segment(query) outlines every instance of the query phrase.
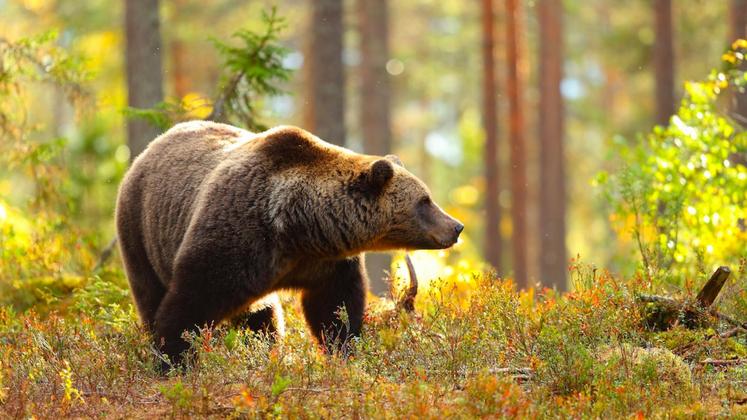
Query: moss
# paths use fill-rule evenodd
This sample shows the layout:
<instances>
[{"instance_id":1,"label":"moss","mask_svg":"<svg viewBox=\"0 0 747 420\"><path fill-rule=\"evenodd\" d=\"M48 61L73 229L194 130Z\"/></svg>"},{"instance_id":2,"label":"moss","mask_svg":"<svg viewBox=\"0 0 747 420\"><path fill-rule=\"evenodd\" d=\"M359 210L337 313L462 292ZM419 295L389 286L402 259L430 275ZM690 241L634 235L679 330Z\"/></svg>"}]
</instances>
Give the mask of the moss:
<instances>
[{"instance_id":1,"label":"moss","mask_svg":"<svg viewBox=\"0 0 747 420\"><path fill-rule=\"evenodd\" d=\"M684 360L666 348L644 348L625 343L617 346L603 346L596 350L597 359L607 367L625 370L632 381L643 386L652 385L665 388L674 393L678 392L689 393L692 389L692 374L690 368Z\"/></svg>"}]
</instances>

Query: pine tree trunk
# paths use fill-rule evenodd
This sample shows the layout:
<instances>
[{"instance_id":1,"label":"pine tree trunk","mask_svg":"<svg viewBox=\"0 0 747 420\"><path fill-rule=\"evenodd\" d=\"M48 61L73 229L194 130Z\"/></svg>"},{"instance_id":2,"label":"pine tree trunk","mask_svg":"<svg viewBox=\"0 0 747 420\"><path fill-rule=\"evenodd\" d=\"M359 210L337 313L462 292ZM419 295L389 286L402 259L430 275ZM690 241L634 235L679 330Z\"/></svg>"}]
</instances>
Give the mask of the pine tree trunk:
<instances>
[{"instance_id":1,"label":"pine tree trunk","mask_svg":"<svg viewBox=\"0 0 747 420\"><path fill-rule=\"evenodd\" d=\"M171 68L173 88L175 96L180 99L184 97L189 91L189 82L185 67L186 55L184 44L181 40L173 40L171 43Z\"/></svg>"},{"instance_id":2,"label":"pine tree trunk","mask_svg":"<svg viewBox=\"0 0 747 420\"><path fill-rule=\"evenodd\" d=\"M729 33L730 33L728 41L730 43L737 39L744 39L747 35L747 0L732 0L730 5L729 16L730 29Z\"/></svg>"},{"instance_id":3,"label":"pine tree trunk","mask_svg":"<svg viewBox=\"0 0 747 420\"><path fill-rule=\"evenodd\" d=\"M510 136L511 184L512 244L514 278L519 287L524 288L528 287L527 268L527 245L526 218L527 208L526 201L527 191L524 124L522 88L523 84L520 75L521 52L519 48L519 40L520 10L518 0L506 0L507 55L507 88L509 103L510 124L509 129Z\"/></svg>"},{"instance_id":4,"label":"pine tree trunk","mask_svg":"<svg viewBox=\"0 0 747 420\"><path fill-rule=\"evenodd\" d=\"M171 80L170 80L173 93L178 99L182 99L190 90L190 84L187 66L187 61L188 57L184 42L175 26L172 25L169 40L169 56L170 66L169 71ZM171 16L167 20L179 23L184 19L188 11L185 0L171 0L172 6Z\"/></svg>"},{"instance_id":5,"label":"pine tree trunk","mask_svg":"<svg viewBox=\"0 0 747 420\"><path fill-rule=\"evenodd\" d=\"M732 0L730 6L730 19L729 44L738 39L743 39L747 38L747 0ZM735 120L739 122L742 126L747 126L747 93L735 92L734 98L735 102L733 111L736 115ZM743 69L746 67L743 62Z\"/></svg>"},{"instance_id":6,"label":"pine tree trunk","mask_svg":"<svg viewBox=\"0 0 747 420\"><path fill-rule=\"evenodd\" d=\"M674 63L672 12L671 0L654 0L655 24L655 42L653 50L653 61L655 74L656 92L656 124L668 125L669 118L675 113L675 105L674 80L675 76Z\"/></svg>"},{"instance_id":7,"label":"pine tree trunk","mask_svg":"<svg viewBox=\"0 0 747 420\"><path fill-rule=\"evenodd\" d=\"M389 57L388 40L388 13L386 0L356 0L357 12L360 35L360 44L361 60L359 68L360 80L360 119L364 153L382 156L391 153L391 129L389 76L386 70L386 64ZM365 258L372 292L379 295L388 292L388 285L385 280L391 265L391 255L382 253L368 253Z\"/></svg>"},{"instance_id":8,"label":"pine tree trunk","mask_svg":"<svg viewBox=\"0 0 747 420\"><path fill-rule=\"evenodd\" d=\"M128 97L128 106L138 108L148 108L163 100L162 81L161 40L159 18L159 0L125 0L126 71L127 75ZM160 134L160 130L142 119L128 119L127 124L128 143L132 159L136 158L154 138Z\"/></svg>"},{"instance_id":9,"label":"pine tree trunk","mask_svg":"<svg viewBox=\"0 0 747 420\"><path fill-rule=\"evenodd\" d=\"M495 15L493 0L482 0L482 19L483 89L483 126L485 133L485 153L484 157L486 190L485 197L486 224L485 229L485 255L487 262L493 266L497 272L501 273L501 246L500 225L499 186L497 100L496 74L495 63L495 31L494 27Z\"/></svg>"},{"instance_id":10,"label":"pine tree trunk","mask_svg":"<svg viewBox=\"0 0 747 420\"><path fill-rule=\"evenodd\" d=\"M343 0L310 0L312 11L309 26L309 42L306 56L307 96L305 112L305 124L307 129L326 141L339 145L345 145L344 102L344 93L345 89L344 70L342 59L343 45Z\"/></svg>"},{"instance_id":11,"label":"pine tree trunk","mask_svg":"<svg viewBox=\"0 0 747 420\"><path fill-rule=\"evenodd\" d=\"M564 109L560 88L563 72L563 56L562 3L556 0L540 0L538 7L540 38L539 77L540 81L539 116L540 154L540 238L540 278L543 284L561 290L566 290L566 262L567 256L565 240L566 230L565 217L566 195L564 161Z\"/></svg>"}]
</instances>

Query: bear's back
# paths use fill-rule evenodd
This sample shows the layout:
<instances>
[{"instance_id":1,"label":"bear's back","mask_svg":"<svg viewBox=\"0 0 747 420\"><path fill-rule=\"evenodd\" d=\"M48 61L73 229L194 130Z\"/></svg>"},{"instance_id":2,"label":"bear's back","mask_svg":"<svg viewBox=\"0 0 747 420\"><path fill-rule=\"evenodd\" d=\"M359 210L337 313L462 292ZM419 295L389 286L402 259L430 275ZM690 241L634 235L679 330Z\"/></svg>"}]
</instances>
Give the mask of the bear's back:
<instances>
[{"instance_id":1,"label":"bear's back","mask_svg":"<svg viewBox=\"0 0 747 420\"><path fill-rule=\"evenodd\" d=\"M153 141L135 161L123 180L120 192L117 213L126 213L129 219L128 228L141 230L139 236L149 261L164 284L168 283L172 275L173 261L195 210L196 198L203 183L232 150L254 138L253 133L227 125L204 121L191 121L176 125Z\"/></svg>"}]
</instances>

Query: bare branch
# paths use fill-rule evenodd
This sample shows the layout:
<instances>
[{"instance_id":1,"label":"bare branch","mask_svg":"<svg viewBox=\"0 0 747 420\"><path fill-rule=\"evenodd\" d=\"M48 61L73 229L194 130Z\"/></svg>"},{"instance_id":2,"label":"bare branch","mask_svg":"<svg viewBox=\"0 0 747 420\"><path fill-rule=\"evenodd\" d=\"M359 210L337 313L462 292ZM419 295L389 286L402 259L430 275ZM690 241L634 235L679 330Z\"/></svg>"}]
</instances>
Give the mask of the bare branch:
<instances>
[{"instance_id":1,"label":"bare branch","mask_svg":"<svg viewBox=\"0 0 747 420\"><path fill-rule=\"evenodd\" d=\"M410 279L410 285L403 296L398 305L408 312L414 312L414 301L418 292L418 281L415 269L410 257L409 254L405 254L405 261L407 265L408 272Z\"/></svg>"}]
</instances>

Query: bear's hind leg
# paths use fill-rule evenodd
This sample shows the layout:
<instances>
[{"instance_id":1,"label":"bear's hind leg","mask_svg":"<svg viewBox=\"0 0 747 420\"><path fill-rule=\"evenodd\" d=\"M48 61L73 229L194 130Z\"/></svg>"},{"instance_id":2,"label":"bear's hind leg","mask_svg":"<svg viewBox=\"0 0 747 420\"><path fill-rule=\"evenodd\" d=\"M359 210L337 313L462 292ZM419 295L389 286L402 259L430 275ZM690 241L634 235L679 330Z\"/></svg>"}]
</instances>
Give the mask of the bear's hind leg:
<instances>
[{"instance_id":1,"label":"bear's hind leg","mask_svg":"<svg viewBox=\"0 0 747 420\"><path fill-rule=\"evenodd\" d=\"M232 323L235 327L242 328L247 328L253 331L265 333L274 338L279 338L283 336L285 331L284 314L277 294L272 294L251 305L249 310L241 313L232 319Z\"/></svg>"},{"instance_id":2,"label":"bear's hind leg","mask_svg":"<svg viewBox=\"0 0 747 420\"><path fill-rule=\"evenodd\" d=\"M150 333L154 332L154 324L157 311L166 293L166 289L160 282L153 271L151 275L145 276L141 274L136 281L130 280L131 290L135 299L139 314L145 327Z\"/></svg>"},{"instance_id":3,"label":"bear's hind leg","mask_svg":"<svg viewBox=\"0 0 747 420\"><path fill-rule=\"evenodd\" d=\"M123 260L131 290L142 322L148 331L154 332L154 322L157 311L166 293L166 289L161 282L149 261L142 245L134 238L125 237L120 231L120 236L118 240L120 245L120 253Z\"/></svg>"},{"instance_id":4,"label":"bear's hind leg","mask_svg":"<svg viewBox=\"0 0 747 420\"><path fill-rule=\"evenodd\" d=\"M302 294L302 304L305 317L310 328L317 339L329 351L346 349L350 338L360 335L365 307L367 281L360 255L335 262L333 267L318 278L309 282L309 286ZM344 307L347 314L347 319L344 323L338 315L339 310Z\"/></svg>"}]
</instances>

